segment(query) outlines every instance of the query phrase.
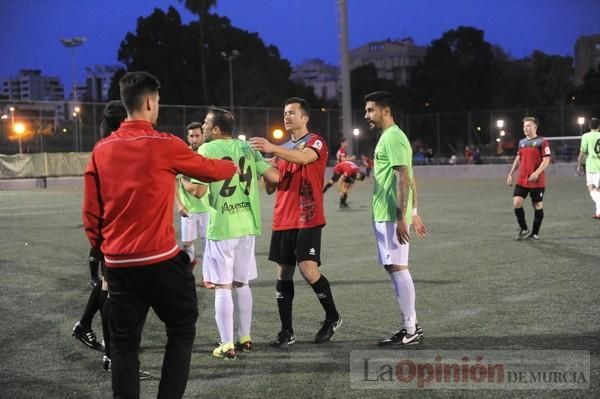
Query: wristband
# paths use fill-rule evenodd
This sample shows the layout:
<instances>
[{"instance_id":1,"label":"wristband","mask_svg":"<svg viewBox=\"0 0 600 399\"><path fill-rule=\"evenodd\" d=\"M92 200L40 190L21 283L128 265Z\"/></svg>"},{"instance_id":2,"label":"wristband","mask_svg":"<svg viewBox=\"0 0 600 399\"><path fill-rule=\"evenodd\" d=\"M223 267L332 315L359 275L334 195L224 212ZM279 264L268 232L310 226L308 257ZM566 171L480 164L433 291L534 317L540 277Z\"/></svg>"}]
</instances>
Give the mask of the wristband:
<instances>
[{"instance_id":1,"label":"wristband","mask_svg":"<svg viewBox=\"0 0 600 399\"><path fill-rule=\"evenodd\" d=\"M417 216L418 215L417 208L413 208L412 210L412 214L413 216Z\"/></svg>"}]
</instances>

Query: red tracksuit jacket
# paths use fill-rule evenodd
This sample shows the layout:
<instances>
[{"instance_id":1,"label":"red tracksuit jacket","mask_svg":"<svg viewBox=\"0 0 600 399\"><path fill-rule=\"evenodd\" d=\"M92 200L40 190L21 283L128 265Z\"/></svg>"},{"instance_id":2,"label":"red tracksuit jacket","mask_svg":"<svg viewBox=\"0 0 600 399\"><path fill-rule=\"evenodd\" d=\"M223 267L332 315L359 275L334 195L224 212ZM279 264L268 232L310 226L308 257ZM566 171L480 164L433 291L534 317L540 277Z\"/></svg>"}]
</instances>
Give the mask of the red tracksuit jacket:
<instances>
[{"instance_id":1,"label":"red tracksuit jacket","mask_svg":"<svg viewBox=\"0 0 600 399\"><path fill-rule=\"evenodd\" d=\"M233 176L237 169L231 161L207 159L195 153L178 137L154 130L150 122L142 121L124 121L118 130L96 144L84 175L83 221L86 234L93 248L100 245L107 267L126 267L141 266L162 262L175 256L178 251L173 224L173 204L175 192L175 176L179 173L208 182L227 179Z\"/></svg>"}]
</instances>

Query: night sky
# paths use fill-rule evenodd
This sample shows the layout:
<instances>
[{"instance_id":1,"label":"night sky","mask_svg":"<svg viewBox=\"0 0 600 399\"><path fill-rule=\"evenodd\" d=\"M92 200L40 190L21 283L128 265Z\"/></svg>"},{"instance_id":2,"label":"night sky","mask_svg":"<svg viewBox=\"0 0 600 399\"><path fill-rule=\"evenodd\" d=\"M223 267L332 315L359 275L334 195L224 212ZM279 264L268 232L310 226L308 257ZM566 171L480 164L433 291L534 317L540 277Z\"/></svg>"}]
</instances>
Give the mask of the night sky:
<instances>
[{"instance_id":1,"label":"night sky","mask_svg":"<svg viewBox=\"0 0 600 399\"><path fill-rule=\"evenodd\" d=\"M425 46L448 30L463 26L471 26L484 30L486 40L505 49L512 57L521 58L527 56L537 49L549 54L573 56L575 42L578 36L600 33L600 0L378 0L348 0L350 49L370 41L391 38L413 37L417 44ZM60 37L86 36L87 44L77 49L78 81L83 81L85 67L97 64L117 64L117 50L126 33L135 31L137 17L150 15L155 7L165 10L172 4L180 13L185 23L195 18L176 0L3 0L0 14L0 77L13 76L22 68L40 68L45 75L60 76L67 89L71 83L71 65L70 50L62 48ZM319 58L338 65L339 54L336 22L336 0L218 0L218 6L212 11L230 18L234 26L259 34L266 43L277 46L281 54L293 65L311 58Z\"/></svg>"}]
</instances>

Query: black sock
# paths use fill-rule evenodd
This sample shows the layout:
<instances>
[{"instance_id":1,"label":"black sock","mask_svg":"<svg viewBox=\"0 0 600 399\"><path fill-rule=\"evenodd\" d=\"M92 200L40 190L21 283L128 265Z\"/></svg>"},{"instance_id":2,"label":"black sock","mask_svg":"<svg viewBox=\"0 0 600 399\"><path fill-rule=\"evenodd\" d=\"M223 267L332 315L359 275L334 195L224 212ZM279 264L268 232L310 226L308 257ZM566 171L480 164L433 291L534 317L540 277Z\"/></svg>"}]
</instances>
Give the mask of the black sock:
<instances>
[{"instance_id":1,"label":"black sock","mask_svg":"<svg viewBox=\"0 0 600 399\"><path fill-rule=\"evenodd\" d=\"M334 321L339 319L339 313L337 312L331 291L329 282L324 275L321 275L320 279L311 285L326 313L326 319Z\"/></svg>"},{"instance_id":2,"label":"black sock","mask_svg":"<svg viewBox=\"0 0 600 399\"><path fill-rule=\"evenodd\" d=\"M340 204L347 205L346 201L347 199L347 193L343 193L340 198Z\"/></svg>"},{"instance_id":3,"label":"black sock","mask_svg":"<svg viewBox=\"0 0 600 399\"><path fill-rule=\"evenodd\" d=\"M99 297L101 289L101 285L97 285L92 288L91 292L82 317L80 321L82 325L88 328L91 328L92 320L95 314L99 309Z\"/></svg>"},{"instance_id":4,"label":"black sock","mask_svg":"<svg viewBox=\"0 0 600 399\"><path fill-rule=\"evenodd\" d=\"M103 336L105 347L105 355L110 359L110 344L109 346L110 338L110 330L109 326L110 314L110 302L109 298L105 294L105 299L102 309L101 307L102 324ZM102 292L108 294L107 290Z\"/></svg>"},{"instance_id":5,"label":"black sock","mask_svg":"<svg viewBox=\"0 0 600 399\"><path fill-rule=\"evenodd\" d=\"M537 235L539 232L542 222L544 215L543 209L536 209L534 212L534 217L532 233L533 234Z\"/></svg>"},{"instance_id":6,"label":"black sock","mask_svg":"<svg viewBox=\"0 0 600 399\"><path fill-rule=\"evenodd\" d=\"M294 295L294 284L293 280L278 280L276 284L276 295L280 318L282 326L282 330L293 332L292 323L292 307Z\"/></svg>"},{"instance_id":7,"label":"black sock","mask_svg":"<svg viewBox=\"0 0 600 399\"><path fill-rule=\"evenodd\" d=\"M515 208L514 211L517 218L518 223L522 231L523 230L528 230L528 228L527 224L525 220L525 214L524 210L521 206L520 208Z\"/></svg>"},{"instance_id":8,"label":"black sock","mask_svg":"<svg viewBox=\"0 0 600 399\"><path fill-rule=\"evenodd\" d=\"M328 182L324 187L323 189L323 193L325 193L333 184Z\"/></svg>"}]
</instances>

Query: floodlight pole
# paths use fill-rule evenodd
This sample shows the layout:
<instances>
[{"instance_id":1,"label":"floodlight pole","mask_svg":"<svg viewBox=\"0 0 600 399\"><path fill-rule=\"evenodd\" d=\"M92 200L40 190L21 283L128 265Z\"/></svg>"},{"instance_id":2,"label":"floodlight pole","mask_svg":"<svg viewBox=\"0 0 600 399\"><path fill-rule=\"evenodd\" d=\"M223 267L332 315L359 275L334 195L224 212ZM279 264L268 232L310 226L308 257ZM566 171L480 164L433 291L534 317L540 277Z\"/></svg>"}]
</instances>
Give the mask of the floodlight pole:
<instances>
[{"instance_id":1,"label":"floodlight pole","mask_svg":"<svg viewBox=\"0 0 600 399\"><path fill-rule=\"evenodd\" d=\"M348 45L348 29L347 6L347 0L337 0L338 12L338 22L340 46L341 70L342 112L342 137L353 143L351 107L351 90L350 71ZM356 153L356 149L352 149L352 153Z\"/></svg>"},{"instance_id":2,"label":"floodlight pole","mask_svg":"<svg viewBox=\"0 0 600 399\"><path fill-rule=\"evenodd\" d=\"M229 75L230 97L230 111L233 112L234 106L234 93L233 78L233 74L232 61L237 58L238 58L240 54L238 50L232 50L231 54L224 53L226 52L221 52L222 57L228 61L229 71Z\"/></svg>"},{"instance_id":3,"label":"floodlight pole","mask_svg":"<svg viewBox=\"0 0 600 399\"><path fill-rule=\"evenodd\" d=\"M81 46L87 41L86 37L74 37L72 38L61 38L60 40L64 47L71 48L72 64L72 80L73 78L72 87L72 96L75 101L77 100L76 79L76 54L75 52L76 48Z\"/></svg>"}]
</instances>

